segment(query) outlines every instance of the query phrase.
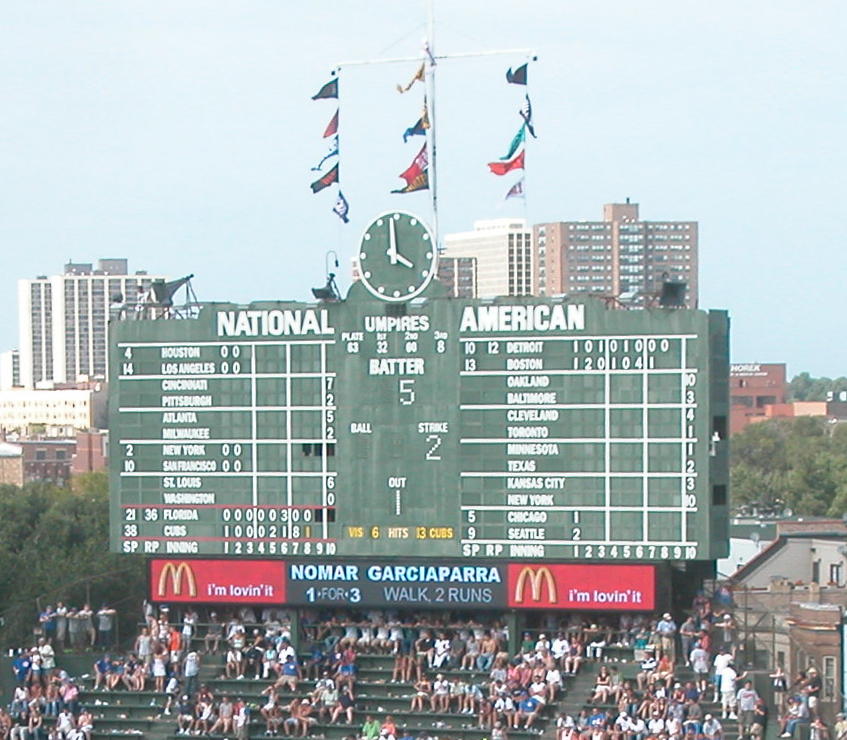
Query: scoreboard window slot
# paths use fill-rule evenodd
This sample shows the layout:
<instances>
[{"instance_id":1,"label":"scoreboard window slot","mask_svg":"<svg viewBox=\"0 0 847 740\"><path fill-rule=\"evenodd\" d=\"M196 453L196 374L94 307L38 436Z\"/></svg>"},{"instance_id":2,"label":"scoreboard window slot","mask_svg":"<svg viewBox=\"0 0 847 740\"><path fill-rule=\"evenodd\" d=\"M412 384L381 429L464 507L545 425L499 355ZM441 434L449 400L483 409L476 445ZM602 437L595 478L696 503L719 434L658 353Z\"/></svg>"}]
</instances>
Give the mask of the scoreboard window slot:
<instances>
[{"instance_id":1,"label":"scoreboard window slot","mask_svg":"<svg viewBox=\"0 0 847 740\"><path fill-rule=\"evenodd\" d=\"M319 508L314 510L314 521L317 523L321 523L325 520L326 522L331 523L336 521L336 509L327 509Z\"/></svg>"},{"instance_id":2,"label":"scoreboard window slot","mask_svg":"<svg viewBox=\"0 0 847 740\"><path fill-rule=\"evenodd\" d=\"M291 438L295 440L299 439L320 441L323 439L322 430L322 414L320 410L293 410L290 412L291 418Z\"/></svg>"},{"instance_id":3,"label":"scoreboard window slot","mask_svg":"<svg viewBox=\"0 0 847 740\"><path fill-rule=\"evenodd\" d=\"M490 482L491 486L487 490L500 490L502 483L501 479L495 478L467 477L461 478L461 486L463 494L467 494L469 497L474 494L482 494L485 486ZM468 500L468 503L479 503L479 500L473 501Z\"/></svg>"},{"instance_id":4,"label":"scoreboard window slot","mask_svg":"<svg viewBox=\"0 0 847 740\"><path fill-rule=\"evenodd\" d=\"M613 374L609 379L609 403L614 404L628 404L643 403L643 377L639 374Z\"/></svg>"},{"instance_id":5,"label":"scoreboard window slot","mask_svg":"<svg viewBox=\"0 0 847 740\"><path fill-rule=\"evenodd\" d=\"M256 345L255 355L256 373L267 373L276 374L285 372L286 364L286 354L287 350L285 345L267 345L263 343Z\"/></svg>"},{"instance_id":6,"label":"scoreboard window slot","mask_svg":"<svg viewBox=\"0 0 847 740\"><path fill-rule=\"evenodd\" d=\"M550 432L550 437L579 438L604 438L604 409L564 409L559 411L559 420ZM563 431L554 431L559 429Z\"/></svg>"},{"instance_id":7,"label":"scoreboard window slot","mask_svg":"<svg viewBox=\"0 0 847 740\"><path fill-rule=\"evenodd\" d=\"M610 436L614 438L639 438L643 437L643 415L641 409L610 409Z\"/></svg>"},{"instance_id":8,"label":"scoreboard window slot","mask_svg":"<svg viewBox=\"0 0 847 740\"><path fill-rule=\"evenodd\" d=\"M290 361L290 372L295 373L320 372L324 369L321 366L321 345L309 343L293 343L289 345Z\"/></svg>"},{"instance_id":9,"label":"scoreboard window slot","mask_svg":"<svg viewBox=\"0 0 847 740\"><path fill-rule=\"evenodd\" d=\"M681 445L676 443L648 443L648 472L681 472Z\"/></svg>"},{"instance_id":10,"label":"scoreboard window slot","mask_svg":"<svg viewBox=\"0 0 847 740\"><path fill-rule=\"evenodd\" d=\"M633 511L612 511L610 514L610 541L639 541L643 540L643 518L641 512Z\"/></svg>"},{"instance_id":11,"label":"scoreboard window slot","mask_svg":"<svg viewBox=\"0 0 847 740\"><path fill-rule=\"evenodd\" d=\"M465 384L468 380L463 380L460 389L460 404L478 404L482 403L482 394L481 390L467 388ZM463 413L468 413L468 411L463 411Z\"/></svg>"},{"instance_id":12,"label":"scoreboard window slot","mask_svg":"<svg viewBox=\"0 0 847 740\"><path fill-rule=\"evenodd\" d=\"M712 485L712 504L716 506L726 506L727 502L727 486L722 484Z\"/></svg>"},{"instance_id":13,"label":"scoreboard window slot","mask_svg":"<svg viewBox=\"0 0 847 740\"><path fill-rule=\"evenodd\" d=\"M605 505L605 479L600 477L596 478L591 478L581 477L568 481L567 496L566 503L570 506L601 506Z\"/></svg>"},{"instance_id":14,"label":"scoreboard window slot","mask_svg":"<svg viewBox=\"0 0 847 740\"><path fill-rule=\"evenodd\" d=\"M655 345L656 349L648 354L652 361L651 366L657 369L666 369L683 367L682 360L682 340L678 338L667 338L656 340ZM648 348L653 345L648 342Z\"/></svg>"},{"instance_id":15,"label":"scoreboard window slot","mask_svg":"<svg viewBox=\"0 0 847 740\"><path fill-rule=\"evenodd\" d=\"M675 477L664 477L660 478L648 478L648 506L680 507L682 503L682 491L681 478Z\"/></svg>"},{"instance_id":16,"label":"scoreboard window slot","mask_svg":"<svg viewBox=\"0 0 847 740\"><path fill-rule=\"evenodd\" d=\"M648 512L648 540L661 542L665 541L669 542L682 540L684 536L681 513L673 512Z\"/></svg>"},{"instance_id":17,"label":"scoreboard window slot","mask_svg":"<svg viewBox=\"0 0 847 740\"><path fill-rule=\"evenodd\" d=\"M560 454L558 460L561 472L603 472L605 468L605 450L603 444L584 443L560 444Z\"/></svg>"},{"instance_id":18,"label":"scoreboard window slot","mask_svg":"<svg viewBox=\"0 0 847 740\"><path fill-rule=\"evenodd\" d=\"M283 411L256 411L257 431L257 439L285 439L287 435L287 412Z\"/></svg>"},{"instance_id":19,"label":"scoreboard window slot","mask_svg":"<svg viewBox=\"0 0 847 740\"><path fill-rule=\"evenodd\" d=\"M594 403L601 404L605 402L605 380L602 374L597 375L589 374L581 375L576 374L572 375L562 376L563 386L562 384L561 400L589 404Z\"/></svg>"},{"instance_id":20,"label":"scoreboard window slot","mask_svg":"<svg viewBox=\"0 0 847 740\"><path fill-rule=\"evenodd\" d=\"M652 408L648 410L648 436L652 438L677 438L682 436L682 419L679 409L654 409Z\"/></svg>"},{"instance_id":21,"label":"scoreboard window slot","mask_svg":"<svg viewBox=\"0 0 847 740\"><path fill-rule=\"evenodd\" d=\"M287 480L283 477L263 477L259 476L256 483L257 497L257 504L264 505L277 506L283 504L287 499Z\"/></svg>"},{"instance_id":22,"label":"scoreboard window slot","mask_svg":"<svg viewBox=\"0 0 847 740\"><path fill-rule=\"evenodd\" d=\"M296 445L293 449L291 463L291 470L301 472L321 472L324 457L328 458L335 455L335 445L327 445L317 442L304 442Z\"/></svg>"},{"instance_id":23,"label":"scoreboard window slot","mask_svg":"<svg viewBox=\"0 0 847 740\"><path fill-rule=\"evenodd\" d=\"M252 434L252 425L251 412L247 411L220 411L215 413L214 417L217 424L216 428L211 436L224 439L249 439Z\"/></svg>"},{"instance_id":24,"label":"scoreboard window slot","mask_svg":"<svg viewBox=\"0 0 847 740\"><path fill-rule=\"evenodd\" d=\"M681 379L680 375L674 374L650 374L648 378L648 403L681 403Z\"/></svg>"},{"instance_id":25,"label":"scoreboard window slot","mask_svg":"<svg viewBox=\"0 0 847 740\"><path fill-rule=\"evenodd\" d=\"M567 538L575 541L590 540L605 540L605 514L601 511L584 511L579 513L578 521L574 521L573 514L571 517L571 523L567 526L565 530Z\"/></svg>"},{"instance_id":26,"label":"scoreboard window slot","mask_svg":"<svg viewBox=\"0 0 847 740\"><path fill-rule=\"evenodd\" d=\"M315 476L298 476L294 475L291 480L291 490L293 495L297 497L297 503L320 503L323 487L323 481L321 477Z\"/></svg>"},{"instance_id":27,"label":"scoreboard window slot","mask_svg":"<svg viewBox=\"0 0 847 740\"><path fill-rule=\"evenodd\" d=\"M610 446L610 468L611 472L641 472L643 469L643 444L639 443L612 443Z\"/></svg>"},{"instance_id":28,"label":"scoreboard window slot","mask_svg":"<svg viewBox=\"0 0 847 740\"><path fill-rule=\"evenodd\" d=\"M283 406L287 405L287 400L286 390L287 382L286 378L269 378L265 377L255 379L257 406Z\"/></svg>"},{"instance_id":29,"label":"scoreboard window slot","mask_svg":"<svg viewBox=\"0 0 847 740\"><path fill-rule=\"evenodd\" d=\"M291 406L322 406L325 400L323 396L323 379L319 377L292 377L290 380L291 394Z\"/></svg>"},{"instance_id":30,"label":"scoreboard window slot","mask_svg":"<svg viewBox=\"0 0 847 740\"><path fill-rule=\"evenodd\" d=\"M261 472L283 472L288 470L288 457L287 446L284 442L277 444L265 444L257 445L256 455L257 461L257 470Z\"/></svg>"},{"instance_id":31,"label":"scoreboard window slot","mask_svg":"<svg viewBox=\"0 0 847 740\"><path fill-rule=\"evenodd\" d=\"M612 477L610 480L610 506L641 506L643 503L643 483L641 477Z\"/></svg>"}]
</instances>

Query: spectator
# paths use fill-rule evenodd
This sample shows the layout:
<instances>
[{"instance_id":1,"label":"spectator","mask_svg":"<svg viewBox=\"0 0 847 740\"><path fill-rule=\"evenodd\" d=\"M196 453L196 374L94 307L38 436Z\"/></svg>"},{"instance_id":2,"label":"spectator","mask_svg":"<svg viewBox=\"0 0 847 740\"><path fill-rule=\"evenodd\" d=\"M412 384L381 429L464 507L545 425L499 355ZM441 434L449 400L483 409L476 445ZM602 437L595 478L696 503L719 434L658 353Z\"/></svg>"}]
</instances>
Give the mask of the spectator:
<instances>
[{"instance_id":1,"label":"spectator","mask_svg":"<svg viewBox=\"0 0 847 740\"><path fill-rule=\"evenodd\" d=\"M660 639L660 645L662 653L668 656L671 662L675 662L675 638L677 630L676 624L673 620L670 613L665 613L656 626L656 630Z\"/></svg>"},{"instance_id":2,"label":"spectator","mask_svg":"<svg viewBox=\"0 0 847 740\"><path fill-rule=\"evenodd\" d=\"M747 680L737 692L736 699L739 717L739 731L741 736L750 736L755 717L755 712L757 704L760 698L753 687L752 681Z\"/></svg>"},{"instance_id":3,"label":"spectator","mask_svg":"<svg viewBox=\"0 0 847 740\"><path fill-rule=\"evenodd\" d=\"M722 727L719 721L710 714L706 714L704 718L704 722L702 726L702 737L706 740L719 740L722 735Z\"/></svg>"},{"instance_id":4,"label":"spectator","mask_svg":"<svg viewBox=\"0 0 847 740\"><path fill-rule=\"evenodd\" d=\"M374 719L371 715L366 715L366 719L361 728L359 736L365 740L375 740L380 735L380 723Z\"/></svg>"},{"instance_id":5,"label":"spectator","mask_svg":"<svg viewBox=\"0 0 847 740\"><path fill-rule=\"evenodd\" d=\"M751 737L756 740L760 740L766 737L768 714L768 708L761 696L757 701L754 711L753 723L750 732Z\"/></svg>"},{"instance_id":6,"label":"spectator","mask_svg":"<svg viewBox=\"0 0 847 740\"><path fill-rule=\"evenodd\" d=\"M204 644L206 652L216 656L219 649L223 633L223 626L218 619L216 612L211 612L208 628L204 640Z\"/></svg>"},{"instance_id":7,"label":"spectator","mask_svg":"<svg viewBox=\"0 0 847 740\"><path fill-rule=\"evenodd\" d=\"M817 670L814 666L808 669L808 679L806 684L807 700L810 713L812 717L818 717L818 708L820 695L822 687L822 681Z\"/></svg>"},{"instance_id":8,"label":"spectator","mask_svg":"<svg viewBox=\"0 0 847 740\"><path fill-rule=\"evenodd\" d=\"M101 648L110 649L114 643L114 627L116 615L116 610L104 603L97 612L99 644Z\"/></svg>"}]
</instances>

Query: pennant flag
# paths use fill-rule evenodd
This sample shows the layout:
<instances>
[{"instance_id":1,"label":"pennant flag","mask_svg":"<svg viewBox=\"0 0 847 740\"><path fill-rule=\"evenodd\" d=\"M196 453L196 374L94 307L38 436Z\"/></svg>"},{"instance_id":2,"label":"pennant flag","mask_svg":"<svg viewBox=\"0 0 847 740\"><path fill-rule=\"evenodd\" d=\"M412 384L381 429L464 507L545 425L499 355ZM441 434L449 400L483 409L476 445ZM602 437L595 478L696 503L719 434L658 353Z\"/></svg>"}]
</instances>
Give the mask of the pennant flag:
<instances>
[{"instance_id":1,"label":"pennant flag","mask_svg":"<svg viewBox=\"0 0 847 740\"><path fill-rule=\"evenodd\" d=\"M390 191L391 193L400 194L409 193L421 190L425 190L429 189L428 174L425 170L410 180L405 188Z\"/></svg>"},{"instance_id":2,"label":"pennant flag","mask_svg":"<svg viewBox=\"0 0 847 740\"><path fill-rule=\"evenodd\" d=\"M507 200L511 198L525 198L524 185L524 179L523 177L519 180L510 188L505 197L504 200Z\"/></svg>"},{"instance_id":3,"label":"pennant flag","mask_svg":"<svg viewBox=\"0 0 847 740\"><path fill-rule=\"evenodd\" d=\"M406 129L403 135L403 140L405 144L409 137L417 135L426 135L426 130L430 128L430 124L428 116L428 109L425 101L423 110L421 116L415 124L411 127Z\"/></svg>"},{"instance_id":4,"label":"pennant flag","mask_svg":"<svg viewBox=\"0 0 847 740\"><path fill-rule=\"evenodd\" d=\"M349 222L348 214L349 210L349 205L346 199L340 190L339 190L336 202L333 208L333 212L337 214L345 224Z\"/></svg>"},{"instance_id":5,"label":"pennant flag","mask_svg":"<svg viewBox=\"0 0 847 740\"><path fill-rule=\"evenodd\" d=\"M334 115L327 126L323 135L323 138L327 138L336 134L337 134L338 130L339 110L337 109Z\"/></svg>"},{"instance_id":6,"label":"pennant flag","mask_svg":"<svg viewBox=\"0 0 847 740\"><path fill-rule=\"evenodd\" d=\"M403 93L407 92L415 83L419 81L423 82L425 78L425 63L423 61L409 82L405 87L399 84L396 85L398 92Z\"/></svg>"},{"instance_id":7,"label":"pennant flag","mask_svg":"<svg viewBox=\"0 0 847 740\"><path fill-rule=\"evenodd\" d=\"M339 181L339 166L337 163L336 165L314 182L311 185L312 192L316 193L329 186L330 185Z\"/></svg>"},{"instance_id":8,"label":"pennant flag","mask_svg":"<svg viewBox=\"0 0 847 740\"><path fill-rule=\"evenodd\" d=\"M525 63L513 71L510 67L506 74L507 83L522 85L527 85L527 70L528 64Z\"/></svg>"},{"instance_id":9,"label":"pennant flag","mask_svg":"<svg viewBox=\"0 0 847 740\"><path fill-rule=\"evenodd\" d=\"M338 79L334 78L322 86L318 93L312 96L312 100L326 99L331 98L338 99Z\"/></svg>"},{"instance_id":10,"label":"pennant flag","mask_svg":"<svg viewBox=\"0 0 847 740\"><path fill-rule=\"evenodd\" d=\"M500 158L503 161L511 159L525 140L525 134L526 126L522 125L519 131L515 136L510 144L508 152L505 156Z\"/></svg>"},{"instance_id":11,"label":"pennant flag","mask_svg":"<svg viewBox=\"0 0 847 740\"><path fill-rule=\"evenodd\" d=\"M530 99L528 95L526 95L524 104L519 112L524 121L526 127L533 138L537 138L532 122L532 109Z\"/></svg>"},{"instance_id":12,"label":"pennant flag","mask_svg":"<svg viewBox=\"0 0 847 740\"><path fill-rule=\"evenodd\" d=\"M402 173L399 176L407 181L407 185L411 184L420 174L424 173L428 166L428 155L426 142L409 167Z\"/></svg>"},{"instance_id":13,"label":"pennant flag","mask_svg":"<svg viewBox=\"0 0 847 740\"><path fill-rule=\"evenodd\" d=\"M423 49L426 55L429 62L430 66L436 66L436 60L433 54L428 40L425 40Z\"/></svg>"},{"instance_id":14,"label":"pennant flag","mask_svg":"<svg viewBox=\"0 0 847 740\"><path fill-rule=\"evenodd\" d=\"M488 163L491 172L496 175L501 176L512 170L519 169L524 169L525 151L524 149L515 158L510 161L506 162L501 161Z\"/></svg>"},{"instance_id":15,"label":"pennant flag","mask_svg":"<svg viewBox=\"0 0 847 740\"><path fill-rule=\"evenodd\" d=\"M326 161L328 159L339 154L339 137L336 135L331 142L329 150L327 154L322 158L317 166L310 169L313 171L320 171L323 165Z\"/></svg>"}]
</instances>

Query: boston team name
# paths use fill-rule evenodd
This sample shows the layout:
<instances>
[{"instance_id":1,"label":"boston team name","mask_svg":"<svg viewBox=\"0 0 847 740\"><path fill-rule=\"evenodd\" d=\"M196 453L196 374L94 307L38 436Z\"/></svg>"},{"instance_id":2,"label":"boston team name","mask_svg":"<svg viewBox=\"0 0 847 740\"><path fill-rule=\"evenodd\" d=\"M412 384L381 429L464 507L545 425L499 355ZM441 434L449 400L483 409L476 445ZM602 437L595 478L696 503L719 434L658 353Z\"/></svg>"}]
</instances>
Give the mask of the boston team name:
<instances>
[{"instance_id":1,"label":"boston team name","mask_svg":"<svg viewBox=\"0 0 847 740\"><path fill-rule=\"evenodd\" d=\"M541 304L539 305L508 305L468 306L464 308L460 326L460 332L537 331L577 331L585 329L585 304Z\"/></svg>"},{"instance_id":2,"label":"boston team name","mask_svg":"<svg viewBox=\"0 0 847 740\"><path fill-rule=\"evenodd\" d=\"M217 332L219 336L277 336L284 335L331 334L335 331L329 324L327 310L278 310L253 310L221 311L217 312Z\"/></svg>"}]
</instances>

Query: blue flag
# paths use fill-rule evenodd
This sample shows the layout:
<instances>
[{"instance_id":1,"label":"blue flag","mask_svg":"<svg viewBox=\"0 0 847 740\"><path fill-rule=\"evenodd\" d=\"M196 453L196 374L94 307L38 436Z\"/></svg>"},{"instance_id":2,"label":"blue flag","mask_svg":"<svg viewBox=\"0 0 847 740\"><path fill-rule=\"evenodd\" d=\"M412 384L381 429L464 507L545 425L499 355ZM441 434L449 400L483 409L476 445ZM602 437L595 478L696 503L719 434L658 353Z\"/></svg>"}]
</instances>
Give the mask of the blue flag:
<instances>
[{"instance_id":1,"label":"blue flag","mask_svg":"<svg viewBox=\"0 0 847 740\"><path fill-rule=\"evenodd\" d=\"M349 204L339 189L338 195L333 210L334 213L339 216L344 223L348 223L349 221L348 215L349 209Z\"/></svg>"}]
</instances>

